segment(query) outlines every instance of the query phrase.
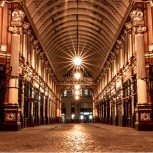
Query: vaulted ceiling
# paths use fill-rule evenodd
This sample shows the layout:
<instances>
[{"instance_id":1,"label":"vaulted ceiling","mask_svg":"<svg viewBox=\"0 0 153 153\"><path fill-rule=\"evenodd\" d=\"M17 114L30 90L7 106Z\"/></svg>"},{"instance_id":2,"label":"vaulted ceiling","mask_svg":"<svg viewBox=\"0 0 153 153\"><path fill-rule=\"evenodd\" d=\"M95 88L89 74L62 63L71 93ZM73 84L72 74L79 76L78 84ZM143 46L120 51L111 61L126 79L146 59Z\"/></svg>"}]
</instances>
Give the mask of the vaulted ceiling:
<instances>
[{"instance_id":1,"label":"vaulted ceiling","mask_svg":"<svg viewBox=\"0 0 153 153\"><path fill-rule=\"evenodd\" d=\"M72 60L74 56L78 55L83 58L83 65L84 69L90 73L95 81L100 74L103 65L108 55L114 44L117 37L125 15L127 14L128 7L130 6L129 0L26 0L26 7L34 27L35 28L43 46L44 50L48 57L58 80L60 81L65 73L69 71L72 67Z\"/></svg>"}]
</instances>

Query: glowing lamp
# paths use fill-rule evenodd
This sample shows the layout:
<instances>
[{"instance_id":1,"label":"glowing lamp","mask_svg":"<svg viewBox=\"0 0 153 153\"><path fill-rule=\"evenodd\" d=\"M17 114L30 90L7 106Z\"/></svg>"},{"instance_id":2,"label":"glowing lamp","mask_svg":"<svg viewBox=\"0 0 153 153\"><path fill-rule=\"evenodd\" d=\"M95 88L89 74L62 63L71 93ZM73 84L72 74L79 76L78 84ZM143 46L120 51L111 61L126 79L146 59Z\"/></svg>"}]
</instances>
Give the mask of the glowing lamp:
<instances>
[{"instance_id":1,"label":"glowing lamp","mask_svg":"<svg viewBox=\"0 0 153 153\"><path fill-rule=\"evenodd\" d=\"M76 90L80 89L80 85L76 84L75 87Z\"/></svg>"},{"instance_id":2,"label":"glowing lamp","mask_svg":"<svg viewBox=\"0 0 153 153\"><path fill-rule=\"evenodd\" d=\"M82 59L79 57L75 57L73 60L74 65L76 66L80 66L82 62Z\"/></svg>"},{"instance_id":3,"label":"glowing lamp","mask_svg":"<svg viewBox=\"0 0 153 153\"><path fill-rule=\"evenodd\" d=\"M74 76L78 81L80 79L81 75L79 72L76 72L74 75Z\"/></svg>"},{"instance_id":4,"label":"glowing lamp","mask_svg":"<svg viewBox=\"0 0 153 153\"><path fill-rule=\"evenodd\" d=\"M75 92L76 97L77 96L81 93L77 90Z\"/></svg>"},{"instance_id":5,"label":"glowing lamp","mask_svg":"<svg viewBox=\"0 0 153 153\"><path fill-rule=\"evenodd\" d=\"M75 99L78 100L79 100L79 96L75 96Z\"/></svg>"}]
</instances>

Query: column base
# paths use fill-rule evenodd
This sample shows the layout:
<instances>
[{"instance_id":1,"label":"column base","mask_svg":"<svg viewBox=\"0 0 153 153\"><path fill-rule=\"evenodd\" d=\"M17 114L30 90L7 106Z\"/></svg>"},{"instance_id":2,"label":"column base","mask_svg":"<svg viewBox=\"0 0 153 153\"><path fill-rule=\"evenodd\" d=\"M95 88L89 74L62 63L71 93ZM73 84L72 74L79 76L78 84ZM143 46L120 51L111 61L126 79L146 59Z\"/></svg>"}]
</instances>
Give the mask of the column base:
<instances>
[{"instance_id":1,"label":"column base","mask_svg":"<svg viewBox=\"0 0 153 153\"><path fill-rule=\"evenodd\" d=\"M125 118L123 114L121 117L121 126L124 127L125 127Z\"/></svg>"},{"instance_id":2,"label":"column base","mask_svg":"<svg viewBox=\"0 0 153 153\"><path fill-rule=\"evenodd\" d=\"M42 117L42 121L41 125L45 125L46 121L46 118L44 117Z\"/></svg>"},{"instance_id":3,"label":"column base","mask_svg":"<svg viewBox=\"0 0 153 153\"><path fill-rule=\"evenodd\" d=\"M3 109L4 113L4 117L3 121L4 121L2 124L2 130L5 131L17 131L21 130L21 111L18 105L8 104L6 105L4 105L4 111Z\"/></svg>"},{"instance_id":4,"label":"column base","mask_svg":"<svg viewBox=\"0 0 153 153\"><path fill-rule=\"evenodd\" d=\"M40 117L38 115L37 120L37 126L40 126Z\"/></svg>"},{"instance_id":5,"label":"column base","mask_svg":"<svg viewBox=\"0 0 153 153\"><path fill-rule=\"evenodd\" d=\"M135 123L135 130L140 131L153 131L153 124L143 124Z\"/></svg>"},{"instance_id":6,"label":"column base","mask_svg":"<svg viewBox=\"0 0 153 153\"><path fill-rule=\"evenodd\" d=\"M109 124L112 125L112 116L110 116L109 119Z\"/></svg>"},{"instance_id":7,"label":"column base","mask_svg":"<svg viewBox=\"0 0 153 153\"><path fill-rule=\"evenodd\" d=\"M101 122L102 123L104 124L105 119L106 118L102 117Z\"/></svg>"},{"instance_id":8,"label":"column base","mask_svg":"<svg viewBox=\"0 0 153 153\"><path fill-rule=\"evenodd\" d=\"M134 114L132 114L131 125L132 128L135 128L135 118Z\"/></svg>"},{"instance_id":9,"label":"column base","mask_svg":"<svg viewBox=\"0 0 153 153\"><path fill-rule=\"evenodd\" d=\"M50 124L50 120L49 117L46 117L46 124Z\"/></svg>"},{"instance_id":10,"label":"column base","mask_svg":"<svg viewBox=\"0 0 153 153\"><path fill-rule=\"evenodd\" d=\"M56 123L61 123L61 117L56 117Z\"/></svg>"},{"instance_id":11,"label":"column base","mask_svg":"<svg viewBox=\"0 0 153 153\"><path fill-rule=\"evenodd\" d=\"M115 126L118 126L118 117L119 116L115 115Z\"/></svg>"},{"instance_id":12,"label":"column base","mask_svg":"<svg viewBox=\"0 0 153 153\"><path fill-rule=\"evenodd\" d=\"M24 117L22 113L21 116L21 128L24 128L25 127L24 122Z\"/></svg>"},{"instance_id":13,"label":"column base","mask_svg":"<svg viewBox=\"0 0 153 153\"><path fill-rule=\"evenodd\" d=\"M97 116L95 116L94 119L94 123L100 123L99 117Z\"/></svg>"},{"instance_id":14,"label":"column base","mask_svg":"<svg viewBox=\"0 0 153 153\"><path fill-rule=\"evenodd\" d=\"M34 127L34 117L32 115L29 120L29 127Z\"/></svg>"},{"instance_id":15,"label":"column base","mask_svg":"<svg viewBox=\"0 0 153 153\"><path fill-rule=\"evenodd\" d=\"M135 130L142 131L152 131L153 129L152 114L152 110L151 105L147 104L139 104L136 106L135 115L136 113L135 118Z\"/></svg>"}]
</instances>

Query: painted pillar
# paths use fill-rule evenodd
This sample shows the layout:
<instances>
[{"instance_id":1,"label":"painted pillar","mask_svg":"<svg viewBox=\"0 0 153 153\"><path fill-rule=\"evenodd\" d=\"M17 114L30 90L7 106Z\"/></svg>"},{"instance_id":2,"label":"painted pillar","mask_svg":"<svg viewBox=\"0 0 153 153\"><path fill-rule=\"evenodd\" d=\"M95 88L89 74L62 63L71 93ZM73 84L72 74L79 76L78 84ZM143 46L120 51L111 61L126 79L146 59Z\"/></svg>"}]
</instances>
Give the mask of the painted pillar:
<instances>
[{"instance_id":1,"label":"painted pillar","mask_svg":"<svg viewBox=\"0 0 153 153\"><path fill-rule=\"evenodd\" d=\"M45 112L46 110L46 98L45 93L44 91L43 100L43 113L42 111L43 115L42 124L45 124L46 120Z\"/></svg>"},{"instance_id":2,"label":"painted pillar","mask_svg":"<svg viewBox=\"0 0 153 153\"><path fill-rule=\"evenodd\" d=\"M24 89L25 89L24 80L25 80L23 76L22 87L22 91L21 100L22 98L21 103L21 128L24 128L24 92L25 94ZM24 73L23 74L24 76Z\"/></svg>"},{"instance_id":3,"label":"painted pillar","mask_svg":"<svg viewBox=\"0 0 153 153\"><path fill-rule=\"evenodd\" d=\"M30 117L29 126L32 127L34 126L34 88L32 86L32 95L30 103L31 107L29 108L31 109L30 112Z\"/></svg>"},{"instance_id":4,"label":"painted pillar","mask_svg":"<svg viewBox=\"0 0 153 153\"><path fill-rule=\"evenodd\" d=\"M135 112L136 116L135 120L135 129L138 130L153 130L152 115L152 111L151 106L147 101L147 93L146 74L145 66L144 45L144 34L146 31L147 30L145 26L144 25L143 13L141 10L137 9L138 10L133 10L130 15L130 16L132 20L133 28L134 33L135 31L135 49L136 55L137 73L137 104Z\"/></svg>"},{"instance_id":5,"label":"painted pillar","mask_svg":"<svg viewBox=\"0 0 153 153\"><path fill-rule=\"evenodd\" d=\"M11 31L11 56L10 65L12 68L11 76L9 81L8 96L8 102L4 104L4 115L3 130L21 130L21 109L19 108L18 101L18 93L19 75L19 54L21 46L20 47L21 41L21 37L23 20L25 16L23 12L20 10L16 9L12 12L11 25L9 28L10 33Z\"/></svg>"},{"instance_id":6,"label":"painted pillar","mask_svg":"<svg viewBox=\"0 0 153 153\"><path fill-rule=\"evenodd\" d=\"M56 102L57 100L57 104L56 107L57 105L56 112L56 119L57 123L60 123L61 122L60 111L60 94L57 95L57 99Z\"/></svg>"},{"instance_id":7,"label":"painted pillar","mask_svg":"<svg viewBox=\"0 0 153 153\"><path fill-rule=\"evenodd\" d=\"M135 110L134 97L134 85L133 80L134 82L133 77L132 75L131 77L131 112L132 110L131 114L132 112L131 121L131 127L134 128L135 126Z\"/></svg>"},{"instance_id":8,"label":"painted pillar","mask_svg":"<svg viewBox=\"0 0 153 153\"><path fill-rule=\"evenodd\" d=\"M40 92L39 95L38 108L37 107L38 111L37 109L38 112L37 121L37 125L40 125Z\"/></svg>"}]
</instances>

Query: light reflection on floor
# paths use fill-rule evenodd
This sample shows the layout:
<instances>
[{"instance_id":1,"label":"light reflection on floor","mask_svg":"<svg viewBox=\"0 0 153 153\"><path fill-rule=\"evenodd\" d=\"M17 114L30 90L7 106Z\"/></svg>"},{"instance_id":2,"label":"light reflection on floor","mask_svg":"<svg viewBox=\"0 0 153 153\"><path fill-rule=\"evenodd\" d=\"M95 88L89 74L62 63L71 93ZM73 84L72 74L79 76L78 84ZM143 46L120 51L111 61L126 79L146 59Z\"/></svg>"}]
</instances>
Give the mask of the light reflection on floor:
<instances>
[{"instance_id":1,"label":"light reflection on floor","mask_svg":"<svg viewBox=\"0 0 153 153\"><path fill-rule=\"evenodd\" d=\"M83 127L82 127L77 124L75 125L74 126L67 136L67 140L66 141L70 143L68 144L72 147L74 147L72 148L76 151L82 150L81 149L85 148L85 147L87 140L87 136L83 131Z\"/></svg>"}]
</instances>

